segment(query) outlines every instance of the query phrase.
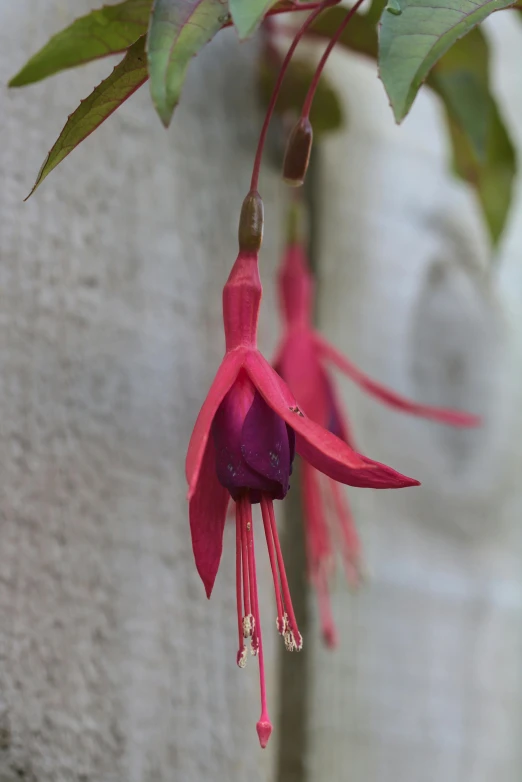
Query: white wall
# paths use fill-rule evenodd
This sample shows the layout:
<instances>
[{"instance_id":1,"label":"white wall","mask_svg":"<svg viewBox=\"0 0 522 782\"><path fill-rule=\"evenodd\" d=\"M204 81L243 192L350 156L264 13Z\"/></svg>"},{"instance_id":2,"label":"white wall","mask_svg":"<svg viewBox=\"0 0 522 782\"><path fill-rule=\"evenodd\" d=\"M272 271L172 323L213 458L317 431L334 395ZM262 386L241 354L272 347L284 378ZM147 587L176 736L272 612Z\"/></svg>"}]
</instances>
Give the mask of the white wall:
<instances>
[{"instance_id":1,"label":"white wall","mask_svg":"<svg viewBox=\"0 0 522 782\"><path fill-rule=\"evenodd\" d=\"M249 184L250 168L261 119L252 95L252 48L237 46L229 33L195 60L171 132L165 132L152 109L146 86L65 161L26 205L22 203L46 153L70 113L113 66L103 61L17 92L0 92L0 719L9 734L0 753L0 781L33 780L40 782L200 782L204 780L268 780L273 751L260 751L254 726L259 714L257 665L237 670L233 538L228 530L225 554L212 602L208 603L194 567L188 528L183 461L190 430L223 351L220 292L237 251L237 214ZM51 34L99 2L55 0L0 0L0 81L2 85ZM268 211L262 278L269 280L277 254L278 176L265 173L261 187ZM270 666L273 600L263 574L262 610ZM268 284L262 334L264 345L274 343L273 292Z\"/></svg>"},{"instance_id":2,"label":"white wall","mask_svg":"<svg viewBox=\"0 0 522 782\"><path fill-rule=\"evenodd\" d=\"M332 654L321 648L318 634L314 636L313 675L309 738L310 782L518 782L522 771L520 743L522 692L522 487L519 476L522 465L522 298L521 294L522 218L519 184L508 230L500 251L501 273L493 272L477 208L467 190L447 176L448 153L440 108L433 97L423 93L403 126L396 128L374 65L338 54L330 69L349 103L350 129L325 144L322 173L322 232L320 246L320 324L329 337L373 376L421 402L467 408L484 416L484 428L475 432L454 431L389 411L346 383L342 384L360 450L422 480L422 488L390 493L349 491L365 544L369 581L358 598L349 597L340 577L335 590L335 611L341 632L341 651ZM498 14L489 28L496 44L495 75L514 135L522 142L521 60L522 24L511 14Z\"/></svg>"}]
</instances>

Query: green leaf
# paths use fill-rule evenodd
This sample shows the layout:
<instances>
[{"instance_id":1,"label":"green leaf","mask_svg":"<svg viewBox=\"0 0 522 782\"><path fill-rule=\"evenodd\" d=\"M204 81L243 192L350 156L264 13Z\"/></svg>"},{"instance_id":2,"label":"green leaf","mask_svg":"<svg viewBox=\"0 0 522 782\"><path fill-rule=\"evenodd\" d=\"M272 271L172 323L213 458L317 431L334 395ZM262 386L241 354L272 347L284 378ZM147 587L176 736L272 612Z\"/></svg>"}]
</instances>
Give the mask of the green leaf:
<instances>
[{"instance_id":1,"label":"green leaf","mask_svg":"<svg viewBox=\"0 0 522 782\"><path fill-rule=\"evenodd\" d=\"M123 52L146 33L153 0L126 0L119 4L95 10L74 22L67 28L52 37L49 41L38 53L34 55L9 83L9 87L19 87L36 82L63 70L72 68L107 55Z\"/></svg>"},{"instance_id":2,"label":"green leaf","mask_svg":"<svg viewBox=\"0 0 522 782\"><path fill-rule=\"evenodd\" d=\"M314 75L315 68L306 61L293 58L286 73L276 105L275 110L279 115L290 111L298 117L303 104L310 84ZM334 89L323 74L319 82L312 106L310 117L315 136L339 129L343 123L343 115L340 101ZM258 79L258 85L260 98L264 106L268 105L279 71L279 63L271 61L266 57L260 60Z\"/></svg>"},{"instance_id":3,"label":"green leaf","mask_svg":"<svg viewBox=\"0 0 522 782\"><path fill-rule=\"evenodd\" d=\"M494 107L489 88L489 53L487 43L479 28L475 28L469 34L453 45L434 67L429 75L427 83L441 98L449 115L456 124L467 137L479 162L486 160L489 129Z\"/></svg>"},{"instance_id":4,"label":"green leaf","mask_svg":"<svg viewBox=\"0 0 522 782\"><path fill-rule=\"evenodd\" d=\"M515 151L497 106L489 90L489 52L487 42L479 28L475 28L451 48L432 69L427 82L443 101L453 148L453 164L456 172L473 186L480 201L493 242L497 241L501 234L509 211L516 165Z\"/></svg>"},{"instance_id":5,"label":"green leaf","mask_svg":"<svg viewBox=\"0 0 522 782\"><path fill-rule=\"evenodd\" d=\"M68 155L146 81L148 76L145 52L145 35L129 48L125 57L114 69L111 75L106 79L86 98L69 118L58 139L49 153L38 175L30 196L53 169Z\"/></svg>"},{"instance_id":6,"label":"green leaf","mask_svg":"<svg viewBox=\"0 0 522 782\"><path fill-rule=\"evenodd\" d=\"M384 10L381 18L379 38L379 70L397 122L401 121L407 114L421 85L431 69L456 41L495 11L513 5L513 0L436 0L400 0L401 14L397 15Z\"/></svg>"},{"instance_id":7,"label":"green leaf","mask_svg":"<svg viewBox=\"0 0 522 782\"><path fill-rule=\"evenodd\" d=\"M277 0L229 0L229 7L232 18L240 39L244 39L253 34L270 8L276 4Z\"/></svg>"},{"instance_id":8,"label":"green leaf","mask_svg":"<svg viewBox=\"0 0 522 782\"><path fill-rule=\"evenodd\" d=\"M452 143L453 165L456 173L474 188L481 205L493 242L499 238L508 215L516 164L514 148L490 89L489 80L489 54L487 42L479 28L475 28L457 42L436 62L425 82L442 100ZM340 43L352 51L375 58L377 54L377 38L375 20L384 4L382 0L375 0L367 15L356 15L341 37ZM327 37L332 36L345 15L345 10L336 7L325 12L312 27L313 33Z\"/></svg>"},{"instance_id":9,"label":"green leaf","mask_svg":"<svg viewBox=\"0 0 522 782\"><path fill-rule=\"evenodd\" d=\"M450 101L446 101L446 113L453 146L453 164L457 173L474 187L482 207L493 242L498 240L504 227L510 208L516 165L515 150L506 129L494 100L488 93L483 110L485 119L482 123L483 138L480 146L470 133L466 132L465 127L458 117L459 112L454 110ZM474 110L467 119L473 117Z\"/></svg>"},{"instance_id":10,"label":"green leaf","mask_svg":"<svg viewBox=\"0 0 522 782\"><path fill-rule=\"evenodd\" d=\"M174 110L179 100L188 65L193 56L197 54L229 20L226 6L223 0L156 0L153 8L147 44L152 101L164 125L168 127Z\"/></svg>"}]
</instances>

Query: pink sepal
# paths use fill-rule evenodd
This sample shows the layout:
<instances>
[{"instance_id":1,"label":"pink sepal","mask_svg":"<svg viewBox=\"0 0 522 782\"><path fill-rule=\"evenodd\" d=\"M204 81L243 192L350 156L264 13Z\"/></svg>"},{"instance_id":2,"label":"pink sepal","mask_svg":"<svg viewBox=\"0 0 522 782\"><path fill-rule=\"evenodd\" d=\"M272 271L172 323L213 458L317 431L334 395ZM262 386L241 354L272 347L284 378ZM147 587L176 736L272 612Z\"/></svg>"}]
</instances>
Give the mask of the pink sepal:
<instances>
[{"instance_id":1,"label":"pink sepal","mask_svg":"<svg viewBox=\"0 0 522 782\"><path fill-rule=\"evenodd\" d=\"M195 490L212 422L219 406L237 377L243 363L245 355L244 350L233 350L226 354L218 370L200 411L192 433L188 448L186 460L186 476L189 487L188 492L188 499L190 500Z\"/></svg>"},{"instance_id":2,"label":"pink sepal","mask_svg":"<svg viewBox=\"0 0 522 782\"><path fill-rule=\"evenodd\" d=\"M361 371L341 353L329 343L316 334L315 341L319 352L325 359L330 361L364 390L392 408L417 416L436 421L457 427L475 427L481 424L480 417L469 413L419 404L403 397L373 380Z\"/></svg>"},{"instance_id":3,"label":"pink sepal","mask_svg":"<svg viewBox=\"0 0 522 782\"><path fill-rule=\"evenodd\" d=\"M208 438L206 446L198 472L198 477L189 504L189 513L192 544L196 566L205 588L207 597L210 598L220 562L223 544L223 534L230 497L229 492L219 483L216 473L216 460L214 444L212 438Z\"/></svg>"},{"instance_id":4,"label":"pink sepal","mask_svg":"<svg viewBox=\"0 0 522 782\"><path fill-rule=\"evenodd\" d=\"M258 351L252 351L247 354L244 366L252 381L269 406L283 418L296 434L296 449L299 454L317 469L335 480L348 485L372 488L398 488L419 485L418 481L405 476L386 466L365 457L352 450L348 445L303 414L287 386Z\"/></svg>"}]
</instances>

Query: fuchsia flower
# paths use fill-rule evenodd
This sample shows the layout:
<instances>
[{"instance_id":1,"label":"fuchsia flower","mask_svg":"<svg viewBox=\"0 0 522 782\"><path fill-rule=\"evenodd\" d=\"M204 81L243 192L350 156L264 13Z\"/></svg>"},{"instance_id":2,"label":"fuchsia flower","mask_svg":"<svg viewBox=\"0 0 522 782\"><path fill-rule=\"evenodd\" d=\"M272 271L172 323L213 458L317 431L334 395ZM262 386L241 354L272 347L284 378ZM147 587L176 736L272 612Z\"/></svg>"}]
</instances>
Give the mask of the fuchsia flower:
<instances>
[{"instance_id":1,"label":"fuchsia flower","mask_svg":"<svg viewBox=\"0 0 522 782\"><path fill-rule=\"evenodd\" d=\"M353 439L328 370L328 363L333 364L366 391L384 403L398 410L450 425L464 427L476 426L480 421L477 417L469 414L422 405L408 400L370 379L316 332L312 327L313 282L303 245L300 241L292 240L286 250L278 279L280 302L285 328L285 334L276 355L274 366L297 399L300 407L314 421L323 426L353 449ZM335 647L337 639L330 604L328 582L334 566L335 542L340 549L348 582L357 586L360 572L360 547L357 533L347 501L337 482L329 477L328 471L324 470L325 476L320 475L311 461L302 465L302 482L304 517L309 577L317 592L323 637L328 646Z\"/></svg>"},{"instance_id":2,"label":"fuchsia flower","mask_svg":"<svg viewBox=\"0 0 522 782\"><path fill-rule=\"evenodd\" d=\"M261 746L266 746L272 729L266 703L262 638L258 598L251 504L260 504L276 596L278 630L290 651L300 650L302 642L293 610L280 547L272 501L284 498L288 490L295 449L307 464L335 481L354 486L385 489L419 485L416 481L355 452L349 445L302 412L288 387L257 349L257 324L262 291L258 269L258 254L262 232L262 202L257 192L251 192L245 200L240 222L239 253L223 291L223 315L226 345L226 353L199 414L189 445L186 463L191 534L196 566L210 598L221 557L224 526L230 497L235 501L236 521L236 559L238 644L237 663L241 668L246 664L248 639L252 653L259 658L261 697L261 714L257 729Z\"/></svg>"}]
</instances>

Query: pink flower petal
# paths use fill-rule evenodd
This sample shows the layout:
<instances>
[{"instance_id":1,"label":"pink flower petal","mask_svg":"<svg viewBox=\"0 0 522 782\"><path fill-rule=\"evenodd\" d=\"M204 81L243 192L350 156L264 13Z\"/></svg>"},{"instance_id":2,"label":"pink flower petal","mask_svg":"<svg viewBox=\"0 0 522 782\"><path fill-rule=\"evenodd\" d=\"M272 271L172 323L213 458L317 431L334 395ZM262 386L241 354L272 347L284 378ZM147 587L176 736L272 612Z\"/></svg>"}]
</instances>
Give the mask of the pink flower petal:
<instances>
[{"instance_id":1,"label":"pink flower petal","mask_svg":"<svg viewBox=\"0 0 522 782\"><path fill-rule=\"evenodd\" d=\"M249 351L244 366L254 384L267 402L287 423L296 432L296 451L317 469L335 480L348 485L372 488L399 488L408 486L419 485L418 481L407 477L386 466L365 457L352 450L348 445L305 416L301 412L287 386L258 351Z\"/></svg>"},{"instance_id":2,"label":"pink flower petal","mask_svg":"<svg viewBox=\"0 0 522 782\"><path fill-rule=\"evenodd\" d=\"M354 451L338 438L314 424L315 432L312 428L304 436L296 431L296 452L318 470L338 482L360 488L389 489L394 489L420 485L419 481L401 474L388 466L368 458Z\"/></svg>"},{"instance_id":3,"label":"pink flower petal","mask_svg":"<svg viewBox=\"0 0 522 782\"><path fill-rule=\"evenodd\" d=\"M205 587L207 597L210 598L220 562L223 544L223 534L230 494L218 481L216 473L216 455L213 440L208 438L199 471L199 476L189 503L189 514L193 551L197 569Z\"/></svg>"},{"instance_id":4,"label":"pink flower petal","mask_svg":"<svg viewBox=\"0 0 522 782\"><path fill-rule=\"evenodd\" d=\"M212 422L217 410L223 399L231 387L239 372L245 356L244 351L234 350L226 354L219 368L198 416L193 430L188 448L186 460L186 475L189 486L189 500L195 490Z\"/></svg>"},{"instance_id":5,"label":"pink flower petal","mask_svg":"<svg viewBox=\"0 0 522 782\"><path fill-rule=\"evenodd\" d=\"M315 338L318 349L323 357L333 363L344 373L368 393L374 396L382 402L395 409L417 416L458 427L475 427L481 424L481 418L469 413L419 404L403 397L382 385L374 381L362 372L340 352L317 334Z\"/></svg>"}]
</instances>

